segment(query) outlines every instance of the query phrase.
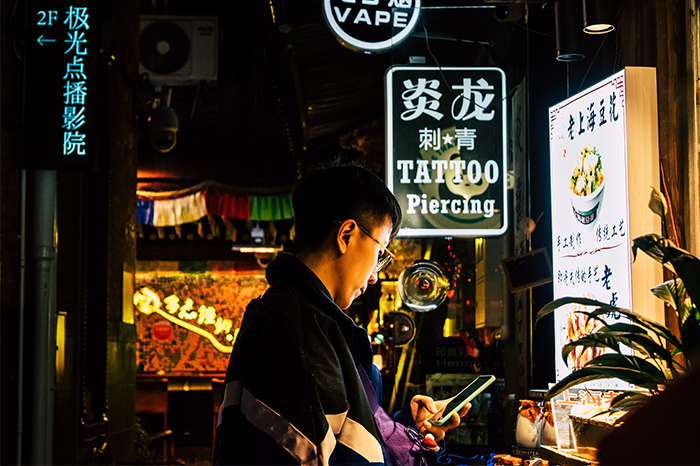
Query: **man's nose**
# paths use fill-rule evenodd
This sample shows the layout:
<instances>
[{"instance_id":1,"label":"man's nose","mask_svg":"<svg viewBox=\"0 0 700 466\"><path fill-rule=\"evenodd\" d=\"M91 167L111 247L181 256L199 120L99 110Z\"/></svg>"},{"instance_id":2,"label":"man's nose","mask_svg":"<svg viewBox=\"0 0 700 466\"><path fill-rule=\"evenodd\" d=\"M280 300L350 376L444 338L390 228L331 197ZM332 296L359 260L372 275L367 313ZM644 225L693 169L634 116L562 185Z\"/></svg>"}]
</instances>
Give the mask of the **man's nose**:
<instances>
[{"instance_id":1,"label":"man's nose","mask_svg":"<svg viewBox=\"0 0 700 466\"><path fill-rule=\"evenodd\" d=\"M368 281L368 284L375 284L378 280L378 273L375 267L372 272L370 277Z\"/></svg>"}]
</instances>

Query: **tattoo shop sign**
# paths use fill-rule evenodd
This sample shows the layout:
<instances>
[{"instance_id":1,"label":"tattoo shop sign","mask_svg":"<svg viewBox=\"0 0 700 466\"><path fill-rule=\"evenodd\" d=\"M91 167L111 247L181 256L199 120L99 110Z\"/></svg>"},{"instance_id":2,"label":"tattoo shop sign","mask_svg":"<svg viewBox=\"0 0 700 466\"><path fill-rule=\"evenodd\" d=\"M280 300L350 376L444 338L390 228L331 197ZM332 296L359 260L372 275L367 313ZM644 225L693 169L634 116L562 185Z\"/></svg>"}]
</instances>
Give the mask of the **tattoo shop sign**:
<instances>
[{"instance_id":1,"label":"tattoo shop sign","mask_svg":"<svg viewBox=\"0 0 700 466\"><path fill-rule=\"evenodd\" d=\"M32 3L27 15L26 90L24 152L24 163L26 167L48 169L71 168L93 168L95 161L95 151L94 117L95 93L92 85L97 81L95 62L99 44L99 24L95 25L91 20L96 13L84 4L61 1L38 0Z\"/></svg>"},{"instance_id":2,"label":"tattoo shop sign","mask_svg":"<svg viewBox=\"0 0 700 466\"><path fill-rule=\"evenodd\" d=\"M400 203L404 216L400 236L409 237L448 236L462 237L495 236L505 233L508 225L506 187L506 122L505 73L499 68L465 68L412 67L394 66L386 72L387 170L387 184Z\"/></svg>"},{"instance_id":3,"label":"tattoo shop sign","mask_svg":"<svg viewBox=\"0 0 700 466\"><path fill-rule=\"evenodd\" d=\"M324 18L332 32L341 43L349 49L366 53L377 53L386 52L406 39L413 31L420 17L421 0L323 0L323 7Z\"/></svg>"},{"instance_id":4,"label":"tattoo shop sign","mask_svg":"<svg viewBox=\"0 0 700 466\"><path fill-rule=\"evenodd\" d=\"M553 273L554 299L570 296L590 298L626 309L633 309L633 272L630 242L634 237L660 230L659 226L646 222L645 218L654 216L646 207L651 186L658 186L658 140L650 136L657 134L655 69L627 68L549 109L550 135ZM583 306L571 305L555 311L555 368L557 382L604 351L598 348L576 349L565 362L560 355L564 345L598 329L603 324L576 312L583 310ZM629 385L617 379L586 383L587 388L628 389ZM662 281L660 275L636 286L639 291L651 295L648 290ZM641 267L638 276L643 277L657 269L653 265ZM641 305L635 296L635 307ZM632 153L635 160L627 160ZM636 195L643 199L632 199Z\"/></svg>"}]
</instances>

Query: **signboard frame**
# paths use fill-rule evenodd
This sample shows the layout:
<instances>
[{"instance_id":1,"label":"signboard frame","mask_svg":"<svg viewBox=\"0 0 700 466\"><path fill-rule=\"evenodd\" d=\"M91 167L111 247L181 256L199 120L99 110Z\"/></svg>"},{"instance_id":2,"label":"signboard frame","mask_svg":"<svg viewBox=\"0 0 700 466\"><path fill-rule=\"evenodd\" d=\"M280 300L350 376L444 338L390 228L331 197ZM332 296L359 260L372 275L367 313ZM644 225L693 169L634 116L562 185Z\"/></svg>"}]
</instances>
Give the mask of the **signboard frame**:
<instances>
[{"instance_id":1,"label":"signboard frame","mask_svg":"<svg viewBox=\"0 0 700 466\"><path fill-rule=\"evenodd\" d=\"M658 121L656 95L656 69L643 67L627 67L583 91L549 108L552 197L552 241L554 280L554 299L569 296L584 296L631 310L657 322L664 323L663 303L652 295L649 290L663 281L661 266L642 254L632 263L631 242L634 238L661 230L660 220L647 206L651 187L659 188ZM569 308L560 308L555 313L555 365L557 382L572 371L561 357L561 348L567 341L572 313ZM615 379L585 383L588 388L605 389L633 388ZM580 173L587 170L602 173L603 181L592 182L588 188L580 180ZM595 354L587 354L579 362L583 364ZM585 295L592 289L593 295ZM576 193L582 187L581 195Z\"/></svg>"},{"instance_id":2,"label":"signboard frame","mask_svg":"<svg viewBox=\"0 0 700 466\"><path fill-rule=\"evenodd\" d=\"M99 65L100 29L99 20L101 10L90 3L88 7L81 3L38 0L30 3L27 15L28 30L25 63L26 99L24 110L23 165L28 168L43 169L95 169L98 131L97 117L98 93L95 88L102 78Z\"/></svg>"},{"instance_id":3,"label":"signboard frame","mask_svg":"<svg viewBox=\"0 0 700 466\"><path fill-rule=\"evenodd\" d=\"M479 237L500 236L508 230L507 172L508 168L506 77L502 68L489 67L391 66L387 71L385 79L387 148L386 183L401 205L404 217L399 237Z\"/></svg>"},{"instance_id":4,"label":"signboard frame","mask_svg":"<svg viewBox=\"0 0 700 466\"><path fill-rule=\"evenodd\" d=\"M324 18L329 28L338 41L348 49L369 54L387 52L402 42L412 34L419 20L421 12L421 0L409 0L401 2L395 2L401 6L384 7L376 0L363 0L357 3L344 0L323 0L323 10ZM376 41L379 28L390 32L386 38L379 37ZM356 30L354 34L349 33L346 21L350 21L353 25L348 27ZM362 38L357 36L364 30ZM386 4L391 6L393 1Z\"/></svg>"}]
</instances>

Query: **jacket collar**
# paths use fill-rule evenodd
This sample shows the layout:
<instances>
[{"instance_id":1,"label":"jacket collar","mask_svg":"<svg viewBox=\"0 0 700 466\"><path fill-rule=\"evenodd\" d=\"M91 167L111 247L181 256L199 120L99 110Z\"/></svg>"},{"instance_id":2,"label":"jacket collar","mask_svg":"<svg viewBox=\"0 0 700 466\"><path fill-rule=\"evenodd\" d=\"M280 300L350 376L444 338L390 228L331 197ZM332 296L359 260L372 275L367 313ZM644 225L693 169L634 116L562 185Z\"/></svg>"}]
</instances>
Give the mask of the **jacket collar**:
<instances>
[{"instance_id":1,"label":"jacket collar","mask_svg":"<svg viewBox=\"0 0 700 466\"><path fill-rule=\"evenodd\" d=\"M280 253L267 268L266 277L270 286L290 286L299 290L304 297L313 303L316 307L335 321L339 326L353 352L363 365L371 364L372 356L371 348L366 330L357 326L351 318L333 301L329 291L315 273L302 262L293 255L288 253Z\"/></svg>"}]
</instances>

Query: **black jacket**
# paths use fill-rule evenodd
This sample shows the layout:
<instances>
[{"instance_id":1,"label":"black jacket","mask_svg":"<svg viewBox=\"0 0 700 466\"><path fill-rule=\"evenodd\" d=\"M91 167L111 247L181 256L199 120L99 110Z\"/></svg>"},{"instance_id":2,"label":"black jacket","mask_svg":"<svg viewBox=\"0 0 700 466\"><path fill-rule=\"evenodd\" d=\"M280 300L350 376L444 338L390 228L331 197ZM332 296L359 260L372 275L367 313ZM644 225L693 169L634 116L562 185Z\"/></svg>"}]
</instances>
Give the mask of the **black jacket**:
<instances>
[{"instance_id":1,"label":"black jacket","mask_svg":"<svg viewBox=\"0 0 700 466\"><path fill-rule=\"evenodd\" d=\"M229 361L224 398L220 409L215 440L214 463L219 465L234 464L384 464L383 446L355 364L361 364L371 376L376 393L381 393L381 380L377 369L372 363L372 351L366 331L358 326L334 303L325 287L315 274L291 254L281 254L267 267L267 277L270 287L263 297L253 300L248 306Z\"/></svg>"}]
</instances>

